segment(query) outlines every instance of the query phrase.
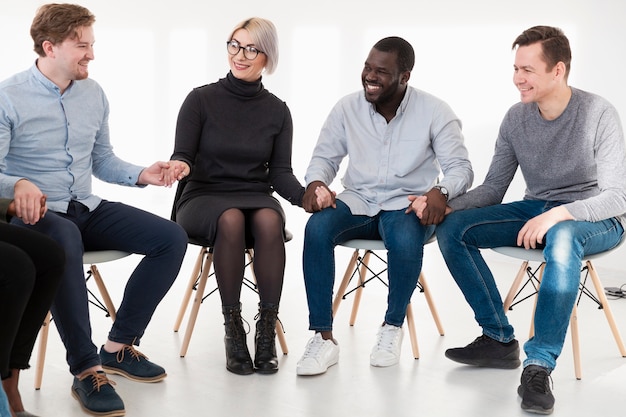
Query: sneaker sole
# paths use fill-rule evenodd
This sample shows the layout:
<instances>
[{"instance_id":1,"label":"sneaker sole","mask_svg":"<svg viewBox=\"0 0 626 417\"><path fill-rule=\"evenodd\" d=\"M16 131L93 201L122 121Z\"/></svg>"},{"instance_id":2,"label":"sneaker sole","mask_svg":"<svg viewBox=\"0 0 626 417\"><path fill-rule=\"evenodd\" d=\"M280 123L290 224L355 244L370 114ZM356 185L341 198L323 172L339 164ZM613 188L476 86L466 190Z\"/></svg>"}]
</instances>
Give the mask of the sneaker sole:
<instances>
[{"instance_id":1,"label":"sneaker sole","mask_svg":"<svg viewBox=\"0 0 626 417\"><path fill-rule=\"evenodd\" d=\"M554 407L547 409L537 406L530 406L526 404L522 400L521 404L521 408L526 411L531 413L544 415L548 415L553 413ZM519 396L522 397L523 392L522 387L523 386L519 386L517 391Z\"/></svg>"},{"instance_id":2,"label":"sneaker sole","mask_svg":"<svg viewBox=\"0 0 626 417\"><path fill-rule=\"evenodd\" d=\"M123 376L130 380L138 382L151 383L155 383L161 381L167 377L166 373L159 375L151 377L139 377L135 375L130 374L124 371L117 368L114 368L102 365L103 370L108 374L114 374Z\"/></svg>"},{"instance_id":3,"label":"sneaker sole","mask_svg":"<svg viewBox=\"0 0 626 417\"><path fill-rule=\"evenodd\" d=\"M457 358L450 355L446 352L445 356L449 359L456 362L464 364L469 365L480 367L492 368L501 369L516 369L521 365L521 361L518 359L471 359Z\"/></svg>"},{"instance_id":4,"label":"sneaker sole","mask_svg":"<svg viewBox=\"0 0 626 417\"><path fill-rule=\"evenodd\" d=\"M105 412L97 412L86 408L79 396L72 388L71 393L74 398L78 401L80 406L85 413L95 416L102 417L118 417L125 416L125 409L117 410L113 410Z\"/></svg>"},{"instance_id":5,"label":"sneaker sole","mask_svg":"<svg viewBox=\"0 0 626 417\"><path fill-rule=\"evenodd\" d=\"M338 358L333 361L324 369L314 370L297 368L296 370L296 374L300 376L311 376L323 374L327 372L329 368L337 364L338 362Z\"/></svg>"},{"instance_id":6,"label":"sneaker sole","mask_svg":"<svg viewBox=\"0 0 626 417\"><path fill-rule=\"evenodd\" d=\"M387 367L397 365L399 362L399 358L393 358L395 359L383 360L378 360L374 361L370 359L370 365L373 367Z\"/></svg>"},{"instance_id":7,"label":"sneaker sole","mask_svg":"<svg viewBox=\"0 0 626 417\"><path fill-rule=\"evenodd\" d=\"M522 401L521 406L521 407L524 411L536 414L547 415L554 413L553 412L553 408L547 409L542 408L537 406L531 406L525 405Z\"/></svg>"}]
</instances>

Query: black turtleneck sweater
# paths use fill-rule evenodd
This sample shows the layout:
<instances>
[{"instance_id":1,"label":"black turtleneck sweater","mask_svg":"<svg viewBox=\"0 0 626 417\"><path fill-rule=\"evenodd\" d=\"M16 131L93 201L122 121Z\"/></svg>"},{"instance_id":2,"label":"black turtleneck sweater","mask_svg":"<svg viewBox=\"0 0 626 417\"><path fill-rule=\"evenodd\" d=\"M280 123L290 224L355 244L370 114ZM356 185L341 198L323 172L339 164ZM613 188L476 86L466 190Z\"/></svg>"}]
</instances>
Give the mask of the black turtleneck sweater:
<instances>
[{"instance_id":1,"label":"black turtleneck sweater","mask_svg":"<svg viewBox=\"0 0 626 417\"><path fill-rule=\"evenodd\" d=\"M301 206L304 188L293 174L291 163L293 126L290 111L285 103L265 89L261 81L247 82L238 79L229 72L226 77L215 83L196 88L189 93L180 110L177 122L174 152L171 159L185 161L192 169L179 205L196 196L216 194L223 196L232 195L235 202L238 194L248 194L271 195L274 190L281 196L295 205Z\"/></svg>"}]
</instances>

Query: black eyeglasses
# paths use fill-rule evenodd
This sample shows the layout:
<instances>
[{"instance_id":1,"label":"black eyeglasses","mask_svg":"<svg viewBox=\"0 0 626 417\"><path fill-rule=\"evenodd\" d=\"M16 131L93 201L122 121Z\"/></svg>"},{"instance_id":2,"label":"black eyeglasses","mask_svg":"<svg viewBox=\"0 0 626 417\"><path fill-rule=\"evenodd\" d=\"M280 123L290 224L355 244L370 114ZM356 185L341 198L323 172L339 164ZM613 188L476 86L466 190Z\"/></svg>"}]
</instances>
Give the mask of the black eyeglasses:
<instances>
[{"instance_id":1,"label":"black eyeglasses","mask_svg":"<svg viewBox=\"0 0 626 417\"><path fill-rule=\"evenodd\" d=\"M238 54L240 50L243 50L244 57L249 60L253 60L257 57L259 53L265 53L261 51L254 47L249 45L247 46L241 46L239 42L235 40L227 41L227 50L229 54L234 56Z\"/></svg>"}]
</instances>

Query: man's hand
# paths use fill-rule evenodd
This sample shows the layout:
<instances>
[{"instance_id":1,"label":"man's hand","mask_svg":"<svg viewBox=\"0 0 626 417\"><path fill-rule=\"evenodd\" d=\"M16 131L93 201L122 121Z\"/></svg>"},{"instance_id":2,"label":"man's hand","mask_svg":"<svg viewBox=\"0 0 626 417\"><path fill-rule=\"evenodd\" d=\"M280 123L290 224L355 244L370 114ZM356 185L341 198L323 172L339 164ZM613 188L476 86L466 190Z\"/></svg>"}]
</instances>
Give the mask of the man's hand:
<instances>
[{"instance_id":1,"label":"man's hand","mask_svg":"<svg viewBox=\"0 0 626 417\"><path fill-rule=\"evenodd\" d=\"M306 212L312 213L331 206L335 207L335 197L333 192L321 181L314 181L307 186L303 199L303 207ZM326 191L318 190L318 187L323 187Z\"/></svg>"},{"instance_id":2,"label":"man's hand","mask_svg":"<svg viewBox=\"0 0 626 417\"><path fill-rule=\"evenodd\" d=\"M433 188L418 200L415 196L408 196L411 203L406 212L414 211L421 221L421 224L428 225L439 224L444 220L447 208L447 203L445 198L438 189ZM418 206L414 209L413 209L414 203Z\"/></svg>"},{"instance_id":3,"label":"man's hand","mask_svg":"<svg viewBox=\"0 0 626 417\"><path fill-rule=\"evenodd\" d=\"M424 209L426 208L427 204L426 196L422 195L423 196L409 195L408 198L410 202L408 207L405 211L406 214L414 212L418 218L422 219Z\"/></svg>"},{"instance_id":4,"label":"man's hand","mask_svg":"<svg viewBox=\"0 0 626 417\"><path fill-rule=\"evenodd\" d=\"M336 208L336 201L335 203L336 192L332 191L325 186L318 186L315 190L315 194L317 198L316 200L319 210L321 210L325 208L330 207Z\"/></svg>"},{"instance_id":5,"label":"man's hand","mask_svg":"<svg viewBox=\"0 0 626 417\"><path fill-rule=\"evenodd\" d=\"M543 244L545 235L550 228L561 221L570 220L575 220L566 208L562 206L558 206L527 221L518 234L517 241L518 246L524 246L525 249L536 249L537 244Z\"/></svg>"},{"instance_id":6,"label":"man's hand","mask_svg":"<svg viewBox=\"0 0 626 417\"><path fill-rule=\"evenodd\" d=\"M163 169L163 180L166 187L170 187L176 181L180 181L184 178L190 174L190 169L189 165L185 162L177 160L170 160L168 164L169 168Z\"/></svg>"},{"instance_id":7,"label":"man's hand","mask_svg":"<svg viewBox=\"0 0 626 417\"><path fill-rule=\"evenodd\" d=\"M143 169L140 174L136 185L154 185L163 186L167 185L165 181L163 172L170 168L169 162L158 161L150 166Z\"/></svg>"},{"instance_id":8,"label":"man's hand","mask_svg":"<svg viewBox=\"0 0 626 417\"><path fill-rule=\"evenodd\" d=\"M20 218L25 224L34 225L44 216L47 210L46 197L36 185L25 179L21 179L14 185L14 200L10 203L7 214Z\"/></svg>"}]
</instances>

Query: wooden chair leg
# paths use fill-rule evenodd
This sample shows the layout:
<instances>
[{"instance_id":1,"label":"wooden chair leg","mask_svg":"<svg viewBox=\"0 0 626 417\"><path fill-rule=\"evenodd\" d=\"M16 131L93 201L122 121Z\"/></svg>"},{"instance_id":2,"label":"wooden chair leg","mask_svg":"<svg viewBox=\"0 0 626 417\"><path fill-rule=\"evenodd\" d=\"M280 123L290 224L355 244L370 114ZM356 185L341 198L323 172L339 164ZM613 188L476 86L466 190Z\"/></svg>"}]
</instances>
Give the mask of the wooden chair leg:
<instances>
[{"instance_id":1,"label":"wooden chair leg","mask_svg":"<svg viewBox=\"0 0 626 417\"><path fill-rule=\"evenodd\" d=\"M536 309L538 296L537 296L541 282L542 277L545 266L545 263L541 263L538 274L538 279L537 288L536 286L537 293L534 298L533 308L532 311L531 316L531 320L529 332L529 339L533 337L534 335L534 320Z\"/></svg>"},{"instance_id":2,"label":"wooden chair leg","mask_svg":"<svg viewBox=\"0 0 626 417\"><path fill-rule=\"evenodd\" d=\"M198 283L189 317L188 322L180 352L180 357L185 357L188 349L191 337L197 318L200 306L201 305L208 278L210 268L211 268L213 257L212 253L207 253L202 272L200 277Z\"/></svg>"},{"instance_id":3,"label":"wooden chair leg","mask_svg":"<svg viewBox=\"0 0 626 417\"><path fill-rule=\"evenodd\" d=\"M332 309L333 316L335 316L339 306L343 298L345 293L356 264L359 254L359 250L355 249L347 267L343 278L340 284L337 292L334 299Z\"/></svg>"},{"instance_id":4,"label":"wooden chair leg","mask_svg":"<svg viewBox=\"0 0 626 417\"><path fill-rule=\"evenodd\" d=\"M279 344L283 353L283 355L287 355L289 353L284 333L283 329L280 323L277 320L276 327L276 335L279 342Z\"/></svg>"},{"instance_id":5,"label":"wooden chair leg","mask_svg":"<svg viewBox=\"0 0 626 417\"><path fill-rule=\"evenodd\" d=\"M587 260L586 265L595 288L596 294L601 304L608 323L618 347L619 350L622 357L626 357L626 349L624 345L623 340L617 326L606 296L604 292L604 289L596 271L591 262Z\"/></svg>"},{"instance_id":6,"label":"wooden chair leg","mask_svg":"<svg viewBox=\"0 0 626 417\"><path fill-rule=\"evenodd\" d=\"M363 288L363 284L368 270L367 268L369 261L370 256L372 252L370 250L366 250L361 263L359 279L358 287L356 288L350 320L349 325L353 326L355 322L362 295Z\"/></svg>"},{"instance_id":7,"label":"wooden chair leg","mask_svg":"<svg viewBox=\"0 0 626 417\"><path fill-rule=\"evenodd\" d=\"M411 303L409 303L407 307L406 315L407 325L409 332L413 355L415 359L419 359L420 354L419 353L418 341L417 340L414 320Z\"/></svg>"},{"instance_id":8,"label":"wooden chair leg","mask_svg":"<svg viewBox=\"0 0 626 417\"><path fill-rule=\"evenodd\" d=\"M37 391L41 388L43 375L43 369L45 361L47 345L48 338L51 321L51 314L52 313L48 312L45 318L40 331L39 336L39 343L37 360L36 371L34 381L34 387Z\"/></svg>"},{"instance_id":9,"label":"wooden chair leg","mask_svg":"<svg viewBox=\"0 0 626 417\"><path fill-rule=\"evenodd\" d=\"M570 327L572 342L573 353L575 374L576 379L580 380L582 377L581 365L580 352L579 335L578 324L577 307L578 306L574 305L571 316L570 321Z\"/></svg>"},{"instance_id":10,"label":"wooden chair leg","mask_svg":"<svg viewBox=\"0 0 626 417\"><path fill-rule=\"evenodd\" d=\"M522 281L526 276L526 272L528 265L528 261L524 261L521 266L508 292L504 302L504 310L505 312L509 310L512 304L514 299L518 292L521 285Z\"/></svg>"},{"instance_id":11,"label":"wooden chair leg","mask_svg":"<svg viewBox=\"0 0 626 417\"><path fill-rule=\"evenodd\" d=\"M429 287L426 281L424 274L420 272L419 281L421 286L429 308L432 316L437 328L440 335L444 336L445 333L442 325L435 305L430 292Z\"/></svg>"},{"instance_id":12,"label":"wooden chair leg","mask_svg":"<svg viewBox=\"0 0 626 417\"><path fill-rule=\"evenodd\" d=\"M206 247L202 247L196 259L194 267L189 281L182 300L181 304L174 326L174 332L178 332L190 301L193 290L196 284L205 255L208 253L208 249Z\"/></svg>"},{"instance_id":13,"label":"wooden chair leg","mask_svg":"<svg viewBox=\"0 0 626 417\"><path fill-rule=\"evenodd\" d=\"M112 320L115 321L116 315L116 310L108 291L104 283L96 265L91 265L90 268L93 278L96 283L100 293L103 299L103 302L106 307L109 314Z\"/></svg>"}]
</instances>

